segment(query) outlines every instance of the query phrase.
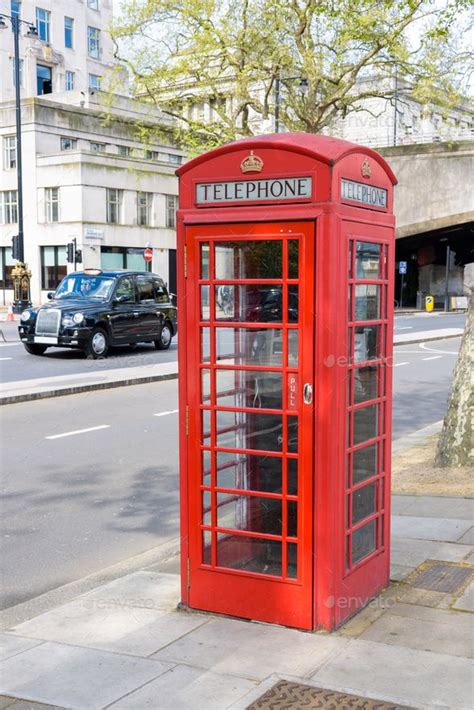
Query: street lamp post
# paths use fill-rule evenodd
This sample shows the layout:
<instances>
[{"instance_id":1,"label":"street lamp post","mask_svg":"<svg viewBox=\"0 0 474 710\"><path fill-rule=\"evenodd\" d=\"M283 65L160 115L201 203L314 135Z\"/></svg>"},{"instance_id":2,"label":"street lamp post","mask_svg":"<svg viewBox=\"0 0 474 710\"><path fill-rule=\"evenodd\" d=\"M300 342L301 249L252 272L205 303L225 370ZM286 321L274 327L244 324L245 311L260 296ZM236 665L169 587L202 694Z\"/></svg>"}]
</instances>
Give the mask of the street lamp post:
<instances>
[{"instance_id":1,"label":"street lamp post","mask_svg":"<svg viewBox=\"0 0 474 710\"><path fill-rule=\"evenodd\" d=\"M21 118L21 108L20 79L21 81L19 42L21 25L28 26L27 37L38 37L37 28L31 23L21 20L16 13L12 16L0 13L0 29L7 29L6 19L10 20L14 38L14 60L16 119L16 156L17 178L17 208L18 234L13 238L12 247L13 257L17 262L12 271L14 290L13 310L18 313L31 304L30 289L31 272L25 262L23 211L22 149Z\"/></svg>"},{"instance_id":2,"label":"street lamp post","mask_svg":"<svg viewBox=\"0 0 474 710\"><path fill-rule=\"evenodd\" d=\"M274 124L274 129L275 133L279 133L280 129L280 117L281 95L281 77L277 76L275 79L275 101ZM308 81L306 78L299 76L292 77L285 77L285 81L293 81L298 80L300 83L300 87L302 91L302 95L304 96L308 89Z\"/></svg>"}]
</instances>

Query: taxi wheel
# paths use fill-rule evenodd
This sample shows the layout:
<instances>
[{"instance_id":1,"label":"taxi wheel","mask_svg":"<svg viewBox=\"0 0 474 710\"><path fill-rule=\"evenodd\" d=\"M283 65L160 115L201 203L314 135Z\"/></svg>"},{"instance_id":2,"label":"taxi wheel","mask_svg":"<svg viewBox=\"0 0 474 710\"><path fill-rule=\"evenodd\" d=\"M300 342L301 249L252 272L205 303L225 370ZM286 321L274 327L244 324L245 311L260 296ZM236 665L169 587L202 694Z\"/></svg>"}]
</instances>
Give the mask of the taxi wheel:
<instances>
[{"instance_id":1,"label":"taxi wheel","mask_svg":"<svg viewBox=\"0 0 474 710\"><path fill-rule=\"evenodd\" d=\"M40 356L44 354L47 349L47 346L43 345L36 344L32 344L24 343L25 350L30 354Z\"/></svg>"},{"instance_id":2,"label":"taxi wheel","mask_svg":"<svg viewBox=\"0 0 474 710\"><path fill-rule=\"evenodd\" d=\"M92 330L88 343L84 351L87 357L91 359L106 358L109 347L109 341L108 336L105 330L99 327Z\"/></svg>"},{"instance_id":3,"label":"taxi wheel","mask_svg":"<svg viewBox=\"0 0 474 710\"><path fill-rule=\"evenodd\" d=\"M155 347L159 350L166 350L170 347L172 340L172 332L170 324L166 321L161 329L159 339L154 341Z\"/></svg>"}]
</instances>

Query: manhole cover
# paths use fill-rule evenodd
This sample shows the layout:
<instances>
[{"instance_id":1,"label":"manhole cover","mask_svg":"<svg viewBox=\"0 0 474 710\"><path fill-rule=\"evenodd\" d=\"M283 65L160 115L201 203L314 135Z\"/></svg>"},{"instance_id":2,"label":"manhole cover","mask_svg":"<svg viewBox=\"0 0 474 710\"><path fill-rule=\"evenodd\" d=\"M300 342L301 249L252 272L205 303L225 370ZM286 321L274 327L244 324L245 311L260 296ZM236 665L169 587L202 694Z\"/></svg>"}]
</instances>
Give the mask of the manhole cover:
<instances>
[{"instance_id":1,"label":"manhole cover","mask_svg":"<svg viewBox=\"0 0 474 710\"><path fill-rule=\"evenodd\" d=\"M428 590L442 592L451 593L455 592L465 584L473 575L473 570L469 568L441 563L434 563L426 570L417 575L412 582L412 586Z\"/></svg>"},{"instance_id":2,"label":"manhole cover","mask_svg":"<svg viewBox=\"0 0 474 710\"><path fill-rule=\"evenodd\" d=\"M249 706L246 710L299 710L303 708L307 710L326 709L337 710L391 710L413 710L406 706L402 706L359 696L342 693L326 689L312 687L282 680L275 685Z\"/></svg>"}]
</instances>

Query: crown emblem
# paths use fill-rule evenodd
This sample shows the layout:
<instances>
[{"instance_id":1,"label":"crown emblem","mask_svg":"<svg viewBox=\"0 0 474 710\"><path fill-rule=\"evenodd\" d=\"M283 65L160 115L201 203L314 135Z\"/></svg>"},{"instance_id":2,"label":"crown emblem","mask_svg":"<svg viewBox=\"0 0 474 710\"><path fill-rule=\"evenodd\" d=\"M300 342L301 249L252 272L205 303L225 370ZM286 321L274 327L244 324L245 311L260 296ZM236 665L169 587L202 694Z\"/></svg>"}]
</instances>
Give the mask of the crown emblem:
<instances>
[{"instance_id":1,"label":"crown emblem","mask_svg":"<svg viewBox=\"0 0 474 710\"><path fill-rule=\"evenodd\" d=\"M254 154L251 150L250 153L247 157L242 160L241 165L241 170L243 173L252 172L261 172L264 164L262 159Z\"/></svg>"},{"instance_id":2,"label":"crown emblem","mask_svg":"<svg viewBox=\"0 0 474 710\"><path fill-rule=\"evenodd\" d=\"M361 169L361 173L364 178L370 178L371 174L371 168L368 159L366 158L362 164Z\"/></svg>"}]
</instances>

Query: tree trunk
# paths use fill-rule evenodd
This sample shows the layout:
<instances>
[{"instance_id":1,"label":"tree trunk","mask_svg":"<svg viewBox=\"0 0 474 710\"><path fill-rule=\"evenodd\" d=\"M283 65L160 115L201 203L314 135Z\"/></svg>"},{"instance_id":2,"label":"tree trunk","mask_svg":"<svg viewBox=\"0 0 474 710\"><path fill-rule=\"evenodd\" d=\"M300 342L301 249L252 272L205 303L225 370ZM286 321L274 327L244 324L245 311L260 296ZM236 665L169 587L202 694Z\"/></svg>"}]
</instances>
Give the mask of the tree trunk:
<instances>
[{"instance_id":1,"label":"tree trunk","mask_svg":"<svg viewBox=\"0 0 474 710\"><path fill-rule=\"evenodd\" d=\"M452 387L448 403L448 407L439 439L435 461L435 466L444 467L457 467L474 465L473 415L474 399L473 343L474 337L474 290L471 294L469 310L457 362L454 370Z\"/></svg>"}]
</instances>

